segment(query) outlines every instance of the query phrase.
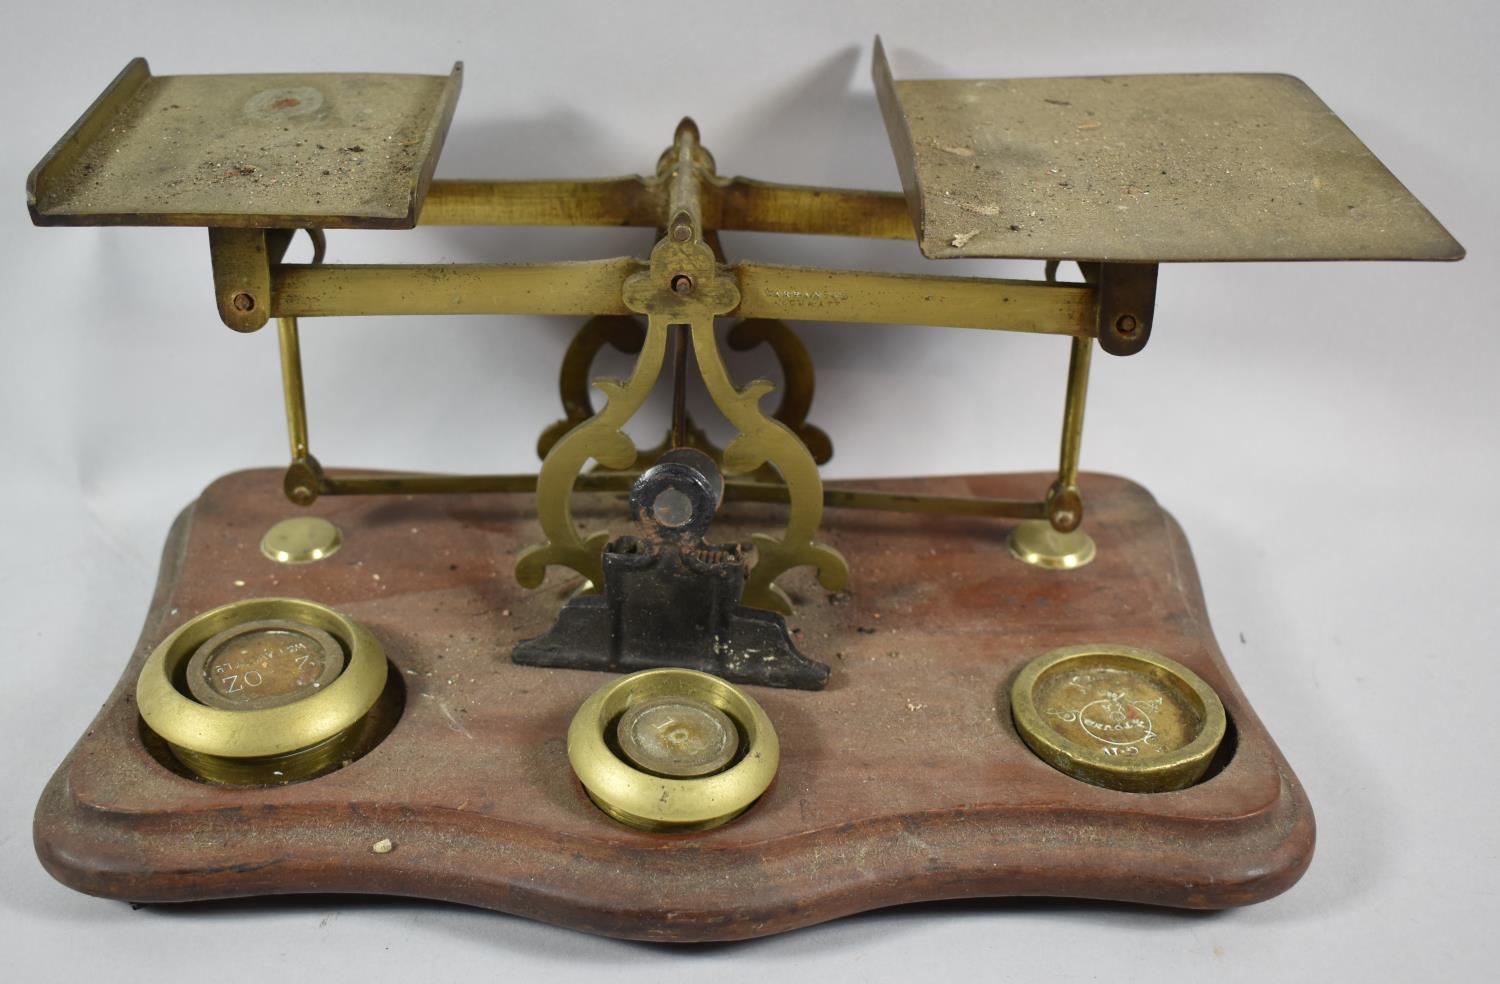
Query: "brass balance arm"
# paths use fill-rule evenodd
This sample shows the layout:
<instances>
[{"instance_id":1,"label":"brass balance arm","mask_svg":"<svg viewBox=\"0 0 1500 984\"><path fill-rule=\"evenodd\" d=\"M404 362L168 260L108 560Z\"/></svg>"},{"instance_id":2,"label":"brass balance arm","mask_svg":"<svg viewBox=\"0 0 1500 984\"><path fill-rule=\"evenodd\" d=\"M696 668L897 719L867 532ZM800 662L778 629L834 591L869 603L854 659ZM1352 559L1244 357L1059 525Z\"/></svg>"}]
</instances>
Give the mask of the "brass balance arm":
<instances>
[{"instance_id":1,"label":"brass balance arm","mask_svg":"<svg viewBox=\"0 0 1500 984\"><path fill-rule=\"evenodd\" d=\"M1094 337L1097 328L1096 289L1088 285L838 270L741 262L725 269L739 284L741 300L732 317L853 323L907 324ZM629 258L539 264L343 265L282 264L270 269L270 315L280 317L473 314L590 315L629 315L621 293L625 279L648 268L646 262Z\"/></svg>"},{"instance_id":2,"label":"brass balance arm","mask_svg":"<svg viewBox=\"0 0 1500 984\"><path fill-rule=\"evenodd\" d=\"M1082 285L1042 285L1027 281L873 273L739 262L728 271L739 281L743 300L733 316L864 323L918 324L1091 336L1097 323L1093 289ZM305 267L282 267L274 280L277 315L420 314L624 314L618 286L646 264L621 259L574 264L438 267L330 267L319 273ZM595 180L492 181L434 181L419 219L422 225L624 226L665 229L672 209L670 184L660 177L630 176ZM903 194L777 184L738 177L726 180L701 170L694 205L703 228L912 240L914 232Z\"/></svg>"},{"instance_id":3,"label":"brass balance arm","mask_svg":"<svg viewBox=\"0 0 1500 984\"><path fill-rule=\"evenodd\" d=\"M625 226L647 228L663 228L664 186L659 179L633 175L615 178L576 180L434 180L419 218L420 225ZM901 240L914 240L914 229L902 193L788 185L737 177L702 184L699 202L705 229L773 232Z\"/></svg>"}]
</instances>

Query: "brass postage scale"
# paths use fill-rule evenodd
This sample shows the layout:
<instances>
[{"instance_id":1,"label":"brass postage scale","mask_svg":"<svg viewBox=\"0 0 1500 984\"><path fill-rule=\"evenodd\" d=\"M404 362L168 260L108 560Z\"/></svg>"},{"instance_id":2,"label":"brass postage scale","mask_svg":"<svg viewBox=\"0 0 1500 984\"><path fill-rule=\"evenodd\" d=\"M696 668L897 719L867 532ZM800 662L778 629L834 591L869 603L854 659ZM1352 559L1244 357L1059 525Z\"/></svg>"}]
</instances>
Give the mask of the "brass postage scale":
<instances>
[{"instance_id":1,"label":"brass postage scale","mask_svg":"<svg viewBox=\"0 0 1500 984\"><path fill-rule=\"evenodd\" d=\"M1078 469L1092 353L1134 356L1150 339L1161 262L1460 259L1463 249L1301 81L1271 74L898 82L876 42L873 77L904 193L802 187L723 177L688 119L647 175L601 180L431 180L462 77L352 74L153 76L142 59L131 62L31 174L27 199L36 224L206 226L219 316L235 332L277 323L291 451L289 468L233 473L214 482L174 524L144 632L114 693L41 797L35 847L51 874L83 892L143 903L310 891L414 895L484 906L602 934L680 941L757 937L892 903L975 896L1058 895L1213 909L1266 900L1297 881L1313 853L1314 819L1304 792L1232 677L1212 636L1184 534L1141 486ZM307 320L344 315L556 315L581 320L560 371L563 418L540 434L537 474L449 476L326 469L309 447L298 333ZM802 321L906 324L1051 334L1070 347L1057 471L828 484L819 477L832 441L809 421L814 366L791 324ZM656 232L649 256L532 264L347 265L325 261L327 230L411 228L417 224L633 226ZM989 257L1043 260L1043 280L1008 280L780 266L725 257L722 229L913 240L926 258ZM623 430L658 384L674 394L671 429L659 447L638 448ZM687 414L684 392L694 372L735 435L719 448ZM782 382L735 381L732 354L764 346L780 361ZM590 378L595 356L608 347L635 358L628 379ZM311 263L283 260L299 230L315 244ZM1058 279L1059 264L1077 264L1082 281Z\"/></svg>"}]
</instances>

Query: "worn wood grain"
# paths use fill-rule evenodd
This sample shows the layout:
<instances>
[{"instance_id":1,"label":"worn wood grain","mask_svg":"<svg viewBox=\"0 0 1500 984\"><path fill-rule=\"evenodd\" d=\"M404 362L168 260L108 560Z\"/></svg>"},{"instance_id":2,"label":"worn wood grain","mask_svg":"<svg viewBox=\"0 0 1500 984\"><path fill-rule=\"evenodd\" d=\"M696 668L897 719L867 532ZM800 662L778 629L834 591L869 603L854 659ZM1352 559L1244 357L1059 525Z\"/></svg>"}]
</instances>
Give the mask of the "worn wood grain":
<instances>
[{"instance_id":1,"label":"worn wood grain","mask_svg":"<svg viewBox=\"0 0 1500 984\"><path fill-rule=\"evenodd\" d=\"M1287 889L1310 863L1314 818L1301 787L1233 679L1212 636L1187 544L1176 524L1140 486L1102 475L1082 478L1101 558L1077 573L1039 572L1010 559L996 521L830 512L826 539L850 558L855 589L832 599L810 579L792 582L800 647L834 667L826 692L752 689L782 736L782 771L765 797L736 823L692 836L638 833L615 824L589 803L568 768L563 739L572 713L605 675L515 666L507 658L515 641L542 633L574 584L557 574L535 593L522 590L510 574L516 552L539 535L528 495L323 499L313 509L343 527L347 545L331 559L301 569L275 565L257 552L261 532L293 509L281 497L279 471L231 474L212 485L181 519L168 544L159 591L117 688L48 786L37 809L34 838L41 861L58 880L87 893L138 902L173 902L280 893L341 892L419 896L484 906L595 933L652 940L730 940L776 933L868 909L913 901L992 896L1062 896L1211 909L1257 902ZM382 641L407 690L404 717L380 746L342 771L278 788L226 788L193 781L162 767L143 743L132 695L138 668L158 639L198 612L240 597L300 595L335 606L365 623ZM1209 780L1185 791L1144 796L1095 788L1057 773L1028 752L1012 728L1004 697L1024 661L1059 644L1111 641L1151 648L1189 665L1220 693L1238 735L1234 756ZM1032 497L1046 487L1046 475L864 482L895 491ZM773 525L773 507L736 506L717 532L725 539ZM592 529L623 513L618 498L581 496L577 513ZM371 845L388 837L395 849L376 855Z\"/></svg>"}]
</instances>

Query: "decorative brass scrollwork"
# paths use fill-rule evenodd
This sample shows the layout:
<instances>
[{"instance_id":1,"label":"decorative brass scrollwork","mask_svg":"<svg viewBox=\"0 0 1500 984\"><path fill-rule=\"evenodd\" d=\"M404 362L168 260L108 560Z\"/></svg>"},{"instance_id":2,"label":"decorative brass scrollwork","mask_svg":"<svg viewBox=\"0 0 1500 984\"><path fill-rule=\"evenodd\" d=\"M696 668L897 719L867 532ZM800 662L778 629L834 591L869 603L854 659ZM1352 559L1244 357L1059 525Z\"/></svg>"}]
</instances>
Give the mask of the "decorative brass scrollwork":
<instances>
[{"instance_id":1,"label":"decorative brass scrollwork","mask_svg":"<svg viewBox=\"0 0 1500 984\"><path fill-rule=\"evenodd\" d=\"M747 319L734 324L725 338L730 349L744 353L765 343L779 364L784 382L782 397L772 416L789 426L821 466L831 459L833 450L830 438L820 427L807 423L815 386L815 370L806 346L789 325L777 319ZM599 353L608 346L624 354L639 355L646 335L646 325L638 319L624 316L597 316L581 325L565 352L559 375L559 391L564 417L548 426L537 439L538 457L543 459L562 436L593 415L590 374ZM688 415L684 445L701 450L722 465L723 452ZM656 447L640 450L629 471L640 471L672 447L669 433ZM758 478L775 481L781 477L771 468L764 468Z\"/></svg>"},{"instance_id":2,"label":"decorative brass scrollwork","mask_svg":"<svg viewBox=\"0 0 1500 984\"><path fill-rule=\"evenodd\" d=\"M559 390L565 418L548 426L539 436L537 444L538 457L543 459L565 434L594 415L590 392L590 370L599 353L608 345L623 354L639 355L646 338L646 326L633 316L603 315L588 319L579 329L564 354L559 375Z\"/></svg>"},{"instance_id":3,"label":"decorative brass scrollwork","mask_svg":"<svg viewBox=\"0 0 1500 984\"><path fill-rule=\"evenodd\" d=\"M767 416L759 409L759 401L775 387L766 379L756 379L739 390L734 387L722 362L710 320L692 325L694 345L702 377L717 407L740 433L725 449L723 467L726 477L752 472L767 462L774 466L788 487L790 511L784 535L753 534L758 557L745 586L742 605L791 614L791 600L773 582L787 571L799 566L813 565L823 586L836 592L847 585L849 572L846 560L833 548L812 542L821 522L823 506L822 485L814 456L787 424Z\"/></svg>"},{"instance_id":4,"label":"decorative brass scrollwork","mask_svg":"<svg viewBox=\"0 0 1500 984\"><path fill-rule=\"evenodd\" d=\"M624 354L639 354L646 336L646 324L637 318L624 316L599 316L587 320L579 329L565 352L559 376L559 391L565 417L548 426L539 436L537 444L538 456L544 460L551 449L564 435L595 414L590 397L592 364L607 345ZM717 462L722 459L722 452L689 417L687 421L684 445L706 452ZM657 447L637 451L636 459L622 471L638 473L672 447L669 433Z\"/></svg>"},{"instance_id":5,"label":"decorative brass scrollwork","mask_svg":"<svg viewBox=\"0 0 1500 984\"><path fill-rule=\"evenodd\" d=\"M548 542L527 548L517 559L515 573L518 582L529 589L541 586L548 566L557 565L574 569L595 585L602 584L601 553L610 533L600 530L583 539L571 515L571 496L576 479L591 458L608 468L623 469L632 465L638 455L633 441L621 430L645 401L660 374L666 351L668 322L652 318L632 375L627 381L607 378L596 379L594 384L606 396L606 403L597 413L568 430L550 449L537 476L537 517Z\"/></svg>"},{"instance_id":6,"label":"decorative brass scrollwork","mask_svg":"<svg viewBox=\"0 0 1500 984\"><path fill-rule=\"evenodd\" d=\"M728 347L736 351L747 351L763 343L769 345L781 368L784 380L782 397L773 416L793 431L810 453L817 464L822 465L831 460L833 450L830 438L822 429L805 422L813 401L815 377L813 362L807 348L793 330L783 321L775 319L753 318L740 321L731 328L726 339Z\"/></svg>"}]
</instances>

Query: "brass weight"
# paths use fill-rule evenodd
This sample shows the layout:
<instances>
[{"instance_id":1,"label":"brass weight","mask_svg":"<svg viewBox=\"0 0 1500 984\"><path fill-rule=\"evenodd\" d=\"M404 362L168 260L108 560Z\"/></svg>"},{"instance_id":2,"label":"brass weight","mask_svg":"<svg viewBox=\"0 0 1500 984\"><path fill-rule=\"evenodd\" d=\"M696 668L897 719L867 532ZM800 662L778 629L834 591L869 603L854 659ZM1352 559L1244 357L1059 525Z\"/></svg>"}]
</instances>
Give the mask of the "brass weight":
<instances>
[{"instance_id":1,"label":"brass weight","mask_svg":"<svg viewBox=\"0 0 1500 984\"><path fill-rule=\"evenodd\" d=\"M740 689L712 675L685 669L651 669L613 680L592 694L578 709L568 730L567 748L570 764L590 798L609 816L626 825L657 832L684 832L710 829L732 821L752 805L768 788L779 766L779 744L773 725L759 705Z\"/></svg>"},{"instance_id":2,"label":"brass weight","mask_svg":"<svg viewBox=\"0 0 1500 984\"><path fill-rule=\"evenodd\" d=\"M298 701L333 682L345 665L343 649L329 632L285 618L247 622L225 629L199 646L187 663L186 680L190 695L200 703L225 710L240 710L278 706Z\"/></svg>"},{"instance_id":3,"label":"brass weight","mask_svg":"<svg viewBox=\"0 0 1500 984\"><path fill-rule=\"evenodd\" d=\"M205 779L230 784L272 784L309 778L337 765L348 751L356 727L379 699L386 685L388 667L382 646L363 626L331 608L300 599L262 598L232 603L198 615L174 631L149 656L138 679L136 698L142 720L190 771Z\"/></svg>"},{"instance_id":4,"label":"brass weight","mask_svg":"<svg viewBox=\"0 0 1500 984\"><path fill-rule=\"evenodd\" d=\"M667 778L690 778L714 774L729 766L739 749L739 737L735 725L725 713L707 702L684 696L665 696L638 702L622 715L616 728L616 739L625 760L643 771Z\"/></svg>"},{"instance_id":5,"label":"brass weight","mask_svg":"<svg viewBox=\"0 0 1500 984\"><path fill-rule=\"evenodd\" d=\"M1082 645L1057 648L1035 659L1025 667L1010 690L1014 725L1026 744L1049 765L1074 778L1108 788L1132 792L1164 792L1190 787L1204 775L1227 732L1227 719L1221 700L1203 680L1183 665L1151 651L1118 645Z\"/></svg>"}]
</instances>

